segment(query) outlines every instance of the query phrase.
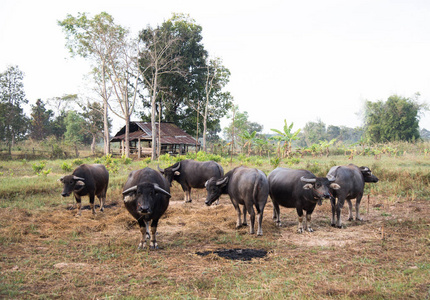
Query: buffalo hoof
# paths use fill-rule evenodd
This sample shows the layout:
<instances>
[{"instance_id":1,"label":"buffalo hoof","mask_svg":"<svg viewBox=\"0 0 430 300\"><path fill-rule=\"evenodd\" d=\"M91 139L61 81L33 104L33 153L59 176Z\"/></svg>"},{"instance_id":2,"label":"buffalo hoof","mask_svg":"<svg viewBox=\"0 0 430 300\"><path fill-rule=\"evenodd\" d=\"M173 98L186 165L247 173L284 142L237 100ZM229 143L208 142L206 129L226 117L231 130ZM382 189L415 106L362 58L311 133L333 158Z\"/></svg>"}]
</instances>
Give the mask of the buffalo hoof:
<instances>
[{"instance_id":1,"label":"buffalo hoof","mask_svg":"<svg viewBox=\"0 0 430 300\"><path fill-rule=\"evenodd\" d=\"M191 198L190 200L186 200L185 203L191 203L192 202Z\"/></svg>"},{"instance_id":2,"label":"buffalo hoof","mask_svg":"<svg viewBox=\"0 0 430 300\"><path fill-rule=\"evenodd\" d=\"M336 226L338 229L342 229L342 225L338 225Z\"/></svg>"},{"instance_id":3,"label":"buffalo hoof","mask_svg":"<svg viewBox=\"0 0 430 300\"><path fill-rule=\"evenodd\" d=\"M301 228L296 231L300 234L302 234L304 232L303 228Z\"/></svg>"},{"instance_id":4,"label":"buffalo hoof","mask_svg":"<svg viewBox=\"0 0 430 300\"><path fill-rule=\"evenodd\" d=\"M348 218L348 221L353 221L353 217L349 217L351 218Z\"/></svg>"},{"instance_id":5,"label":"buffalo hoof","mask_svg":"<svg viewBox=\"0 0 430 300\"><path fill-rule=\"evenodd\" d=\"M150 250L158 250L159 248L157 243L154 245L152 245L150 246Z\"/></svg>"},{"instance_id":6,"label":"buffalo hoof","mask_svg":"<svg viewBox=\"0 0 430 300\"><path fill-rule=\"evenodd\" d=\"M313 232L315 231L311 228L308 228L308 232Z\"/></svg>"},{"instance_id":7,"label":"buffalo hoof","mask_svg":"<svg viewBox=\"0 0 430 300\"><path fill-rule=\"evenodd\" d=\"M336 227L336 225L335 224L331 224L331 227Z\"/></svg>"}]
</instances>

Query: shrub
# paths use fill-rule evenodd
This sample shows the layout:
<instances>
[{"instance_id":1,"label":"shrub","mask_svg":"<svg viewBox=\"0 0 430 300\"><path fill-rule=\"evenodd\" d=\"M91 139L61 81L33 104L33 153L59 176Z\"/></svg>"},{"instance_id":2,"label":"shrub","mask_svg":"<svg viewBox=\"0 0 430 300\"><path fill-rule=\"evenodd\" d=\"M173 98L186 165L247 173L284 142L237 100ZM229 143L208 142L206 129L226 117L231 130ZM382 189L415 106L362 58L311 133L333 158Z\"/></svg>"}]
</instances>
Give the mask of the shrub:
<instances>
[{"instance_id":1,"label":"shrub","mask_svg":"<svg viewBox=\"0 0 430 300\"><path fill-rule=\"evenodd\" d=\"M39 162L39 164L36 163L32 164L32 167L35 173L38 174L45 168L46 164L46 162L42 161L43 162Z\"/></svg>"},{"instance_id":2,"label":"shrub","mask_svg":"<svg viewBox=\"0 0 430 300\"><path fill-rule=\"evenodd\" d=\"M74 159L73 162L74 165L80 165L84 163L85 162L81 159L77 158L78 159Z\"/></svg>"},{"instance_id":3,"label":"shrub","mask_svg":"<svg viewBox=\"0 0 430 300\"><path fill-rule=\"evenodd\" d=\"M63 162L62 166L61 164L61 168L64 172L68 172L72 171L73 167L72 164L68 164L67 162Z\"/></svg>"}]
</instances>

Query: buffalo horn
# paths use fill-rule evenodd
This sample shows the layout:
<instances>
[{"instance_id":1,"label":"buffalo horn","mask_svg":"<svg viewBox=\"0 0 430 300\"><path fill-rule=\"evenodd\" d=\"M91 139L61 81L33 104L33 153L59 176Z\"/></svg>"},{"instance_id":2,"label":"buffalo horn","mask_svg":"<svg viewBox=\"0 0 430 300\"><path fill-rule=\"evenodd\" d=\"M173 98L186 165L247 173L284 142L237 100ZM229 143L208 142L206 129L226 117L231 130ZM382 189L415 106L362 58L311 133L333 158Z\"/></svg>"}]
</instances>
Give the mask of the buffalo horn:
<instances>
[{"instance_id":1,"label":"buffalo horn","mask_svg":"<svg viewBox=\"0 0 430 300\"><path fill-rule=\"evenodd\" d=\"M331 182L335 181L335 177L332 175L328 174L327 177L327 179Z\"/></svg>"},{"instance_id":2,"label":"buffalo horn","mask_svg":"<svg viewBox=\"0 0 430 300\"><path fill-rule=\"evenodd\" d=\"M316 178L306 178L303 176L299 179L303 182L311 183L315 183L316 182Z\"/></svg>"},{"instance_id":3,"label":"buffalo horn","mask_svg":"<svg viewBox=\"0 0 430 300\"><path fill-rule=\"evenodd\" d=\"M221 179L216 182L216 185L221 185L227 182L228 181L228 177L223 178L225 179Z\"/></svg>"},{"instance_id":4,"label":"buffalo horn","mask_svg":"<svg viewBox=\"0 0 430 300\"><path fill-rule=\"evenodd\" d=\"M171 197L170 193L169 193L160 187L156 184L154 184L154 189L159 192L169 197Z\"/></svg>"},{"instance_id":5,"label":"buffalo horn","mask_svg":"<svg viewBox=\"0 0 430 300\"><path fill-rule=\"evenodd\" d=\"M73 176L74 181L75 180L79 180L84 181L85 179L81 177Z\"/></svg>"},{"instance_id":6,"label":"buffalo horn","mask_svg":"<svg viewBox=\"0 0 430 300\"><path fill-rule=\"evenodd\" d=\"M174 172L178 170L179 170L180 166L180 162L179 162L177 167L172 169L172 172Z\"/></svg>"},{"instance_id":7,"label":"buffalo horn","mask_svg":"<svg viewBox=\"0 0 430 300\"><path fill-rule=\"evenodd\" d=\"M128 190L123 191L122 195L123 194L124 195L128 194L132 192L135 192L137 189L137 185L136 185L132 187L127 189Z\"/></svg>"},{"instance_id":8,"label":"buffalo horn","mask_svg":"<svg viewBox=\"0 0 430 300\"><path fill-rule=\"evenodd\" d=\"M164 170L159 167L159 165L157 165L159 171L163 174L164 174Z\"/></svg>"}]
</instances>

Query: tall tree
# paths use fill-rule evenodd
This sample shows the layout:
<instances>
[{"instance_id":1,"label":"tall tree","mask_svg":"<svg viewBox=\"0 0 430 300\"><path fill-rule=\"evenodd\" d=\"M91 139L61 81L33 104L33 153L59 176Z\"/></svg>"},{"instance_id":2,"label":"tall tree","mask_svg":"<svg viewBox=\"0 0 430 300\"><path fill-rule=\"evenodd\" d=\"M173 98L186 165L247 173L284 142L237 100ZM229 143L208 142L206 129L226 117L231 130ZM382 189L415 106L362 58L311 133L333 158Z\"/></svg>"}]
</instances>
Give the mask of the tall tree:
<instances>
[{"instance_id":1,"label":"tall tree","mask_svg":"<svg viewBox=\"0 0 430 300\"><path fill-rule=\"evenodd\" d=\"M69 14L63 21L58 21L58 25L62 27L66 35L66 45L72 56L80 56L89 59L93 65L93 71L98 75L94 76L96 81L96 85L103 102L104 138L104 148L105 154L109 154L109 136L108 113L110 90L109 84L118 79L122 88L118 87L117 96L122 95L117 99L121 107L121 101L128 103L127 99L123 99L126 95L123 89L123 84L129 84L125 78L119 78L119 73L125 69L117 70L117 74L113 74L119 62L117 59L129 51L122 52L129 32L121 26L114 23L114 18L105 12L102 12L91 19L84 13L79 13L77 18ZM123 64L128 59L123 57ZM125 146L128 147L128 139ZM124 116L127 123L127 116Z\"/></svg>"},{"instance_id":2,"label":"tall tree","mask_svg":"<svg viewBox=\"0 0 430 300\"><path fill-rule=\"evenodd\" d=\"M160 90L162 86L160 83L160 77L175 73L183 77L183 70L178 68L178 64L181 58L176 50L175 45L180 41L180 37L174 36L171 32L162 30L158 27L154 29L149 26L140 32L139 37L139 41L141 46L140 51L140 56L139 65L140 71L143 77L144 83L149 92L151 111L152 143L152 159L156 159L157 148L157 144L156 140L157 136L156 119L156 110L157 100L161 100ZM159 106L159 112L161 115L161 103Z\"/></svg>"},{"instance_id":3,"label":"tall tree","mask_svg":"<svg viewBox=\"0 0 430 300\"><path fill-rule=\"evenodd\" d=\"M193 108L202 118L203 130L202 129L203 137L203 150L206 151L206 136L208 132L208 125L219 120L226 115L232 104L232 97L230 93L222 90L229 83L230 71L222 65L221 58L210 59L206 66L204 75L205 77L203 96L198 96L202 93L197 89L195 93L195 98L188 102L189 106ZM197 136L198 138L199 119L197 117Z\"/></svg>"},{"instance_id":4,"label":"tall tree","mask_svg":"<svg viewBox=\"0 0 430 300\"><path fill-rule=\"evenodd\" d=\"M396 95L392 95L384 102L380 100L376 102L366 101L365 106L364 120L365 126L365 136L368 141L375 142L408 141L413 141L419 138L419 124L420 112L428 109L427 105L418 103L419 94L415 94L415 98L407 98Z\"/></svg>"},{"instance_id":5,"label":"tall tree","mask_svg":"<svg viewBox=\"0 0 430 300\"><path fill-rule=\"evenodd\" d=\"M11 147L13 147L16 140L24 136L27 130L27 124L28 120L23 111L22 105L28 103L28 101L25 96L23 81L23 72L16 66L10 66L4 73L0 73L0 140L5 141L8 146L9 154L11 151Z\"/></svg>"},{"instance_id":6,"label":"tall tree","mask_svg":"<svg viewBox=\"0 0 430 300\"><path fill-rule=\"evenodd\" d=\"M30 135L32 139L40 141L48 136L52 133L51 119L53 115L53 111L46 108L44 103L39 98L32 107L30 125Z\"/></svg>"}]
</instances>

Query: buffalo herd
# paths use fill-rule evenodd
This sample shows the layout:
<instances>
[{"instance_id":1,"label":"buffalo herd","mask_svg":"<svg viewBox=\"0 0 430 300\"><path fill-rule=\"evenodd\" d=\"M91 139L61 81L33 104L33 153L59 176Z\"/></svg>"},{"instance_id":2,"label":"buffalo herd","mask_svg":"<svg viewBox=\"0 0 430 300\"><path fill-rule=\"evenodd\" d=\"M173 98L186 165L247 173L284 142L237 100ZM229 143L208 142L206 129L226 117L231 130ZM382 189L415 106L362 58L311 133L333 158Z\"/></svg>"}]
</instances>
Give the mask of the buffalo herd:
<instances>
[{"instance_id":1,"label":"buffalo herd","mask_svg":"<svg viewBox=\"0 0 430 300\"><path fill-rule=\"evenodd\" d=\"M362 220L359 211L360 202L363 195L365 182L377 182L378 178L374 175L368 167L358 167L352 164L332 167L325 177L316 177L311 171L276 167L267 177L261 170L241 166L233 169L225 174L222 167L214 161L199 162L192 160L184 160L164 169L158 167L158 171L147 167L130 173L123 188L123 200L125 208L138 222L142 236L138 248L145 248L148 239L150 249L157 249L156 233L158 222L167 209L171 198L170 189L173 180L177 181L181 186L184 192L184 202L191 202L191 188L207 188L207 197L205 203L208 206L219 199L222 194L228 194L237 214L237 220L236 227L247 226L247 212L250 216L249 233L254 234L255 216L257 211L257 235L262 235L262 223L264 210L269 194L273 205L273 219L276 225L281 226L280 215L280 207L295 208L298 216L298 232L313 232L311 224L311 216L317 204L321 205L323 199L330 199L332 210L331 226L342 228L341 217L341 211L346 199L349 209L349 220L353 219L351 199L355 199L356 220ZM100 211L103 211L109 179L109 173L103 165L97 164L83 164L76 168L71 175L64 176L59 179L63 184L62 196L66 197L73 193L76 200L78 209L77 216L81 216L81 196L89 196L91 210L95 215L94 199L96 195L100 201ZM239 207L243 205L243 212Z\"/></svg>"}]
</instances>

